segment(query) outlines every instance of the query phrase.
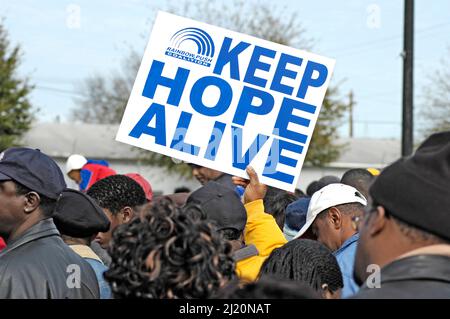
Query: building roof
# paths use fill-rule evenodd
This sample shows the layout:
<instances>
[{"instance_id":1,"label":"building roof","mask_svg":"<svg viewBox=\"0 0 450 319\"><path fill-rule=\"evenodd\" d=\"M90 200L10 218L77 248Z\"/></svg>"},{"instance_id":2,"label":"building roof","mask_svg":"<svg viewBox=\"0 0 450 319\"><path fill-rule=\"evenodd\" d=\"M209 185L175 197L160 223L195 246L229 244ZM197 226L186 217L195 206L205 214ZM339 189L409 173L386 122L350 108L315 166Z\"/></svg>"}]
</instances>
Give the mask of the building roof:
<instances>
[{"instance_id":1,"label":"building roof","mask_svg":"<svg viewBox=\"0 0 450 319\"><path fill-rule=\"evenodd\" d=\"M338 144L345 144L344 149L338 160L326 166L341 168L364 167L365 168L369 167L380 168L384 167L401 157L401 145L400 140L392 139L359 138L358 138L344 138L337 141Z\"/></svg>"},{"instance_id":2,"label":"building roof","mask_svg":"<svg viewBox=\"0 0 450 319\"><path fill-rule=\"evenodd\" d=\"M26 133L23 139L23 145L40 149L47 154L53 157L61 158L65 158L72 154L77 153L93 159L118 160L134 160L138 158L140 151L138 148L116 141L115 138L119 125L87 124L51 123L37 123ZM381 168L394 161L400 157L400 141L393 139L349 138L344 138L337 141L338 144L345 144L345 148L338 160L326 166L331 167L342 168L361 167L374 167Z\"/></svg>"},{"instance_id":3,"label":"building roof","mask_svg":"<svg viewBox=\"0 0 450 319\"><path fill-rule=\"evenodd\" d=\"M119 160L125 160L136 159L139 154L139 150L129 145L116 141L115 137L118 129L118 125L80 124L58 123L37 123L24 135L22 143L26 146L40 149L50 156L64 158L76 153L92 159Z\"/></svg>"}]
</instances>

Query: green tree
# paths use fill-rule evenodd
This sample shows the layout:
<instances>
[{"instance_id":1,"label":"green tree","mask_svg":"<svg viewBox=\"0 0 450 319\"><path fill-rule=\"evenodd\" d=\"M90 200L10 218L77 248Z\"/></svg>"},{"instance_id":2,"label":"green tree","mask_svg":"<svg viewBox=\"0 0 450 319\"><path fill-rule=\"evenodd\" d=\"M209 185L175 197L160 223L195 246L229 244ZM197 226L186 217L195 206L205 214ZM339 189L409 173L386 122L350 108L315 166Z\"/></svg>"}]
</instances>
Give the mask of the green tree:
<instances>
[{"instance_id":1,"label":"green tree","mask_svg":"<svg viewBox=\"0 0 450 319\"><path fill-rule=\"evenodd\" d=\"M312 50L313 40L308 38L305 30L297 18L297 13L277 5L256 3L255 1L246 1L236 0L228 2L210 1L178 1L168 7L168 11L176 14L268 40L274 42L306 50ZM139 66L139 55L134 51L125 62L128 71L117 73L107 79L101 75L87 79L82 88L84 98L78 101L79 107L73 111L73 118L84 122L103 123L119 123L126 105L133 81ZM337 86L328 89L308 152L305 163L311 165L321 166L337 159L342 149L342 145L336 145L337 129L341 124L341 120L348 109L348 104L341 102ZM184 173L189 173L189 169L184 165L178 165L170 158L163 155L145 151L145 157L148 163ZM109 113L107 117L103 115Z\"/></svg>"},{"instance_id":2,"label":"green tree","mask_svg":"<svg viewBox=\"0 0 450 319\"><path fill-rule=\"evenodd\" d=\"M17 69L20 65L21 51L19 45L10 48L10 44L7 33L0 21L0 151L18 144L21 136L29 129L33 118L31 111L31 105L28 99L28 96L33 87L28 84L28 80L20 78L17 74Z\"/></svg>"}]
</instances>

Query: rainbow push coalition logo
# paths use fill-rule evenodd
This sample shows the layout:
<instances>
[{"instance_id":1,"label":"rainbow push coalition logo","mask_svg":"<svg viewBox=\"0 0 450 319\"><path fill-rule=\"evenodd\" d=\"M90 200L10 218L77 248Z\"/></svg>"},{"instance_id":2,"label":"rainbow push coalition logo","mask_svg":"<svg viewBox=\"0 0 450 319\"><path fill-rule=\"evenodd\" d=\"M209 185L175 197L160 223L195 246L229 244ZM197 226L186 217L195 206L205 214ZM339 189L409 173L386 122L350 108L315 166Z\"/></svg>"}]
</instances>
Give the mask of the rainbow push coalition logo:
<instances>
[{"instance_id":1,"label":"rainbow push coalition logo","mask_svg":"<svg viewBox=\"0 0 450 319\"><path fill-rule=\"evenodd\" d=\"M190 62L208 67L210 67L215 50L214 43L210 35L202 29L190 27L189 28L185 28L178 31L172 36L170 45L166 50L165 54L176 58Z\"/></svg>"}]
</instances>

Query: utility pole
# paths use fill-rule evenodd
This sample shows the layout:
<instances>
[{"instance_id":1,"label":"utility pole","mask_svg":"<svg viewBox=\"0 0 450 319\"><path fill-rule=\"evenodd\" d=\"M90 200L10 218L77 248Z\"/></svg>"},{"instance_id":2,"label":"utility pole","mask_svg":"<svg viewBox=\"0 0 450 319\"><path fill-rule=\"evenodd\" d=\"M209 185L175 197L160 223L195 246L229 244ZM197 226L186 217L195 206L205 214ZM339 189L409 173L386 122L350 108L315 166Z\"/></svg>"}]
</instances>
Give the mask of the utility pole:
<instances>
[{"instance_id":1,"label":"utility pole","mask_svg":"<svg viewBox=\"0 0 450 319\"><path fill-rule=\"evenodd\" d=\"M408 156L412 154L413 148L413 55L414 33L414 0L405 0L404 4L405 8L404 17L404 48L402 56L403 58L403 99L402 122L402 156Z\"/></svg>"},{"instance_id":2,"label":"utility pole","mask_svg":"<svg viewBox=\"0 0 450 319\"><path fill-rule=\"evenodd\" d=\"M353 138L354 134L353 133L353 108L355 103L353 99L353 91L350 91L349 94L349 137L352 138Z\"/></svg>"}]
</instances>

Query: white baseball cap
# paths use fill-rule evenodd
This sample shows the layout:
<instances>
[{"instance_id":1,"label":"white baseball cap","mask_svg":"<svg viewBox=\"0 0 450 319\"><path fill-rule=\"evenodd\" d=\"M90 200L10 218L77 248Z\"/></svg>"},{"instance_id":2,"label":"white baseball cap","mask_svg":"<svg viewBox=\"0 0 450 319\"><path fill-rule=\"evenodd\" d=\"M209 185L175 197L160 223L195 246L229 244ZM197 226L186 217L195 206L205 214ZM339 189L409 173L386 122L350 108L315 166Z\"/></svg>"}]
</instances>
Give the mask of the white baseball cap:
<instances>
[{"instance_id":1,"label":"white baseball cap","mask_svg":"<svg viewBox=\"0 0 450 319\"><path fill-rule=\"evenodd\" d=\"M66 173L68 173L73 170L77 170L82 169L83 166L87 163L87 159L83 156L78 154L74 154L68 157L66 164Z\"/></svg>"},{"instance_id":2,"label":"white baseball cap","mask_svg":"<svg viewBox=\"0 0 450 319\"><path fill-rule=\"evenodd\" d=\"M326 186L314 193L309 204L306 218L306 222L294 238L295 239L303 235L313 223L316 217L322 212L331 207L343 204L352 203L360 203L365 206L367 205L367 200L357 189L351 186L339 183L334 183Z\"/></svg>"}]
</instances>

